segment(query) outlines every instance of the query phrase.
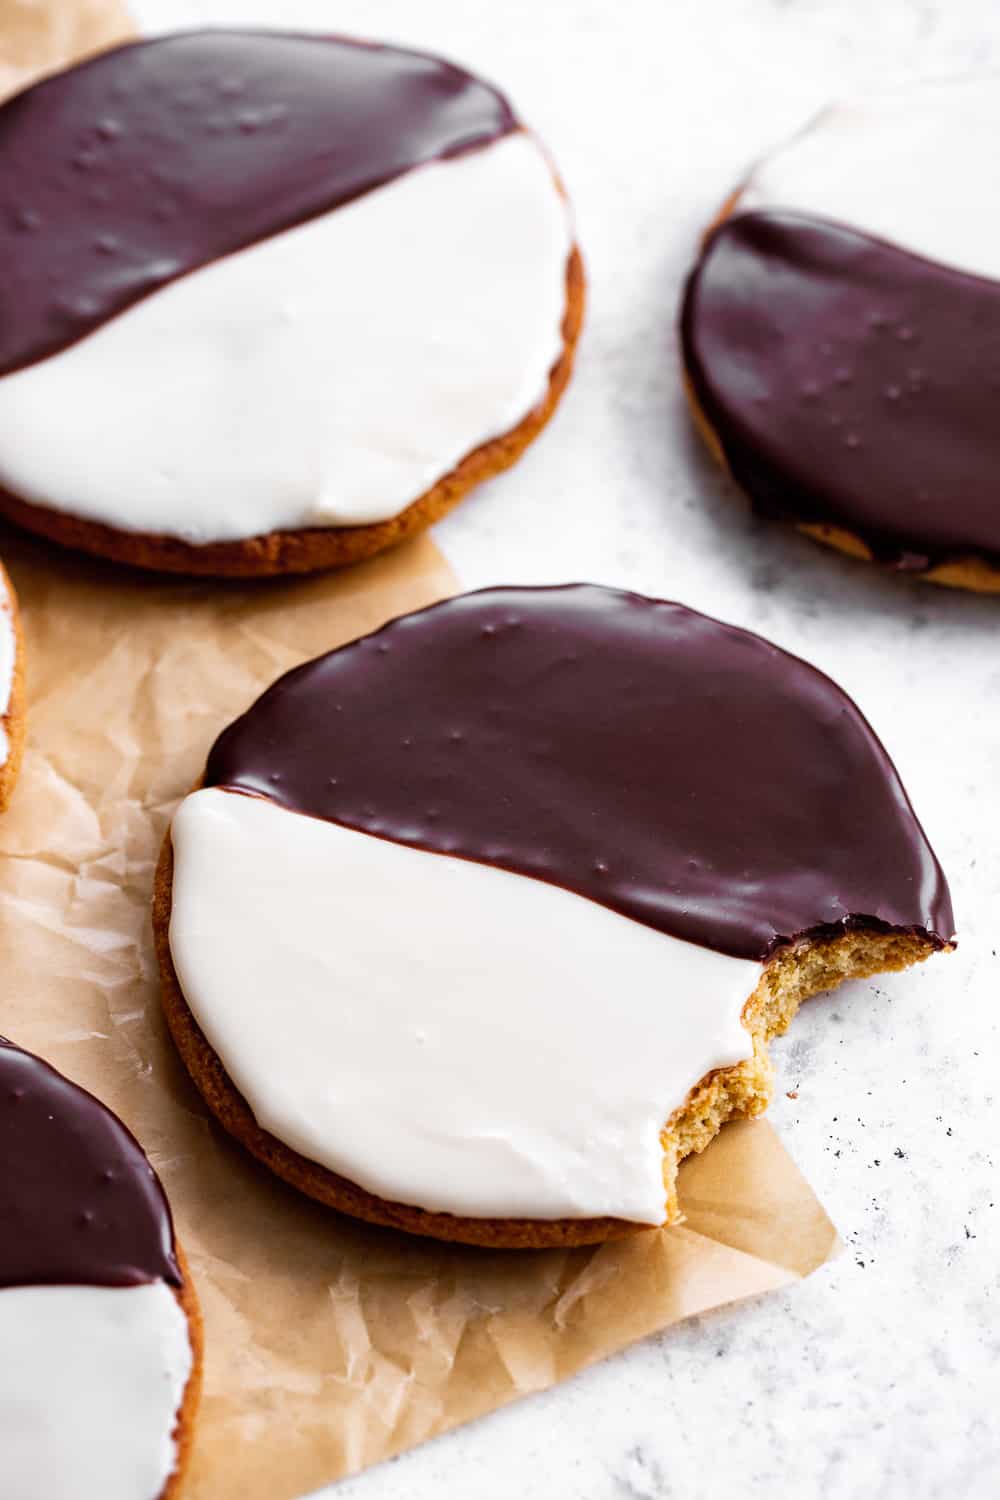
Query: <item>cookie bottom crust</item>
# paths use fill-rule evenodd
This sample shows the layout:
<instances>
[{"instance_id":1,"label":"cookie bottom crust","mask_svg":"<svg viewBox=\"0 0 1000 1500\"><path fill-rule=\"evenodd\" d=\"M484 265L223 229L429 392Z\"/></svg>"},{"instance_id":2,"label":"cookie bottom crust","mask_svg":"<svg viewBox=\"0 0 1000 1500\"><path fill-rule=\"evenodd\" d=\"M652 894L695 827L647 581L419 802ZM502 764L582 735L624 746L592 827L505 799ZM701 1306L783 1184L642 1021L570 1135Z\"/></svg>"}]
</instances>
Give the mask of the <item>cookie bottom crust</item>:
<instances>
[{"instance_id":1,"label":"cookie bottom crust","mask_svg":"<svg viewBox=\"0 0 1000 1500\"><path fill-rule=\"evenodd\" d=\"M987 559L970 556L937 563L925 570L899 570L903 575L947 587L953 587L979 593L1000 593L1000 568L994 567ZM797 530L846 555L878 564L878 560L868 545L859 537L845 529L825 523L796 523Z\"/></svg>"},{"instance_id":2,"label":"cookie bottom crust","mask_svg":"<svg viewBox=\"0 0 1000 1500\"><path fill-rule=\"evenodd\" d=\"M294 1187L327 1206L369 1222L441 1240L495 1248L561 1248L602 1242L645 1230L651 1226L614 1218L537 1220L473 1218L433 1212L384 1199L299 1154L260 1127L199 1026L182 993L169 949L169 926L172 903L173 852L167 832L154 882L153 923L164 1013L177 1050L209 1108L223 1128L265 1166ZM667 1225L683 1220L676 1187L679 1163L689 1154L704 1150L727 1120L761 1114L773 1095L773 1068L766 1044L785 1031L803 1001L848 979L905 968L928 957L938 946L929 938L906 933L858 929L821 939L805 940L779 952L766 964L759 983L743 1009L743 1020L753 1039L753 1056L733 1066L713 1071L693 1086L684 1104L670 1116L661 1134Z\"/></svg>"},{"instance_id":3,"label":"cookie bottom crust","mask_svg":"<svg viewBox=\"0 0 1000 1500\"><path fill-rule=\"evenodd\" d=\"M186 1318L192 1350L192 1367L178 1414L173 1435L177 1450L175 1466L161 1493L160 1500L179 1500L190 1461L195 1432L196 1418L201 1396L203 1375L204 1333L202 1314L195 1292L188 1262L180 1244L175 1242L175 1253L182 1276L181 1286L175 1290L176 1298Z\"/></svg>"}]
</instances>

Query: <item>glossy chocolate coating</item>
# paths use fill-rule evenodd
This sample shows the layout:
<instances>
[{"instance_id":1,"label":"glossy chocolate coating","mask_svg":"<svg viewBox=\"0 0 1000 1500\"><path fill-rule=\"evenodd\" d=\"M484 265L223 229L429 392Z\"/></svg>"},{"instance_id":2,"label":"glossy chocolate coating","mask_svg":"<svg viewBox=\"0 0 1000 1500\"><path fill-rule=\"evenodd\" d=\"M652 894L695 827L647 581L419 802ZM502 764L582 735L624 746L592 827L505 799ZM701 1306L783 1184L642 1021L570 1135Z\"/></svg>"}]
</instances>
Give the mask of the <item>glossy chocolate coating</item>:
<instances>
[{"instance_id":1,"label":"glossy chocolate coating","mask_svg":"<svg viewBox=\"0 0 1000 1500\"><path fill-rule=\"evenodd\" d=\"M763 959L785 941L857 921L924 932L940 944L954 935L947 884L885 751L856 707L826 676L762 639L673 604L588 585L544 589L504 588L469 594L395 621L380 631L286 674L220 736L209 757L204 783L261 794L286 807L410 845L497 866L558 884L659 930L741 958Z\"/></svg>"},{"instance_id":2,"label":"glossy chocolate coating","mask_svg":"<svg viewBox=\"0 0 1000 1500\"><path fill-rule=\"evenodd\" d=\"M799 522L834 524L864 539L877 559L917 572L957 557L980 556L1000 567L1000 425L1000 285L927 260L838 224L790 213L770 211L744 213L724 221L709 237L688 283L681 320L685 363L697 402L721 443L728 466L763 514Z\"/></svg>"},{"instance_id":3,"label":"glossy chocolate coating","mask_svg":"<svg viewBox=\"0 0 1000 1500\"><path fill-rule=\"evenodd\" d=\"M0 1288L41 1284L128 1286L160 1280L179 1286L181 1278L175 1255L171 1215L160 1184L136 1140L121 1122L95 1098L36 1057L0 1038Z\"/></svg>"},{"instance_id":4,"label":"glossy chocolate coating","mask_svg":"<svg viewBox=\"0 0 1000 1500\"><path fill-rule=\"evenodd\" d=\"M419 165L487 143L517 127L507 101L492 87L442 60L410 51L324 36L225 30L178 34L118 48L31 87L0 106L0 167L4 181L0 217L0 375L30 364L78 340L139 299L202 265L342 205Z\"/></svg>"}]
</instances>

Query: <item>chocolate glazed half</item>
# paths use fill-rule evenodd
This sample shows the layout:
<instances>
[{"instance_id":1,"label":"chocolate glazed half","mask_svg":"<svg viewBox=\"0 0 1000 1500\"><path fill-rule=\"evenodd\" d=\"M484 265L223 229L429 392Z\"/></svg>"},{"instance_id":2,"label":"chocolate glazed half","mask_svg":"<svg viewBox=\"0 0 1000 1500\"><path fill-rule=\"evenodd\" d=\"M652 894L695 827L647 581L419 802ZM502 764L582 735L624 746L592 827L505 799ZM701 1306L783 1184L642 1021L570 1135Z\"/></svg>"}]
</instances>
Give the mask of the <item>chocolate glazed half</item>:
<instances>
[{"instance_id":1,"label":"chocolate glazed half","mask_svg":"<svg viewBox=\"0 0 1000 1500\"><path fill-rule=\"evenodd\" d=\"M1000 285L921 258L839 224L778 210L726 217L708 237L687 285L681 315L682 352L695 399L723 451L728 467L762 514L809 525L834 527L861 539L876 559L907 570L923 571L968 558L1000 570L1000 502L995 491L1000 448L996 414L1000 380Z\"/></svg>"},{"instance_id":2,"label":"chocolate glazed half","mask_svg":"<svg viewBox=\"0 0 1000 1500\"><path fill-rule=\"evenodd\" d=\"M161 1280L176 1288L182 1283L170 1211L161 1186L137 1141L120 1121L95 1098L36 1057L0 1039L0 1287L52 1284L126 1287Z\"/></svg>"},{"instance_id":3,"label":"chocolate glazed half","mask_svg":"<svg viewBox=\"0 0 1000 1500\"><path fill-rule=\"evenodd\" d=\"M941 947L952 939L954 923L946 881L886 752L857 708L829 678L768 642L679 606L593 585L485 590L430 607L285 675L219 737L208 759L204 783L257 794L291 809L401 843L493 865L560 885L661 931L737 957L762 960L798 936L832 934L850 924L914 931Z\"/></svg>"}]
</instances>

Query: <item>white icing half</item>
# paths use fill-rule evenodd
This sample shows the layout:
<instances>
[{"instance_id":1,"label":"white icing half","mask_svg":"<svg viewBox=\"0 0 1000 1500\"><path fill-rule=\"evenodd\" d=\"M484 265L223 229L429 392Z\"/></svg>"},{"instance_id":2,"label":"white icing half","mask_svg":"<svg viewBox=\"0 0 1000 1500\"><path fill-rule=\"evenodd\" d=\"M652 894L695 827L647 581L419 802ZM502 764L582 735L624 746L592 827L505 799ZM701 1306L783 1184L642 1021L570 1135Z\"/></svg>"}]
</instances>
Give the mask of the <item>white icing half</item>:
<instances>
[{"instance_id":1,"label":"white icing half","mask_svg":"<svg viewBox=\"0 0 1000 1500\"><path fill-rule=\"evenodd\" d=\"M834 105L789 143L756 165L740 198L740 209L784 208L833 219L925 257L979 275L1000 279L1000 220L995 209L1000 191L1000 77L981 76L924 83Z\"/></svg>"},{"instance_id":2,"label":"white icing half","mask_svg":"<svg viewBox=\"0 0 1000 1500\"><path fill-rule=\"evenodd\" d=\"M10 707L16 656L16 642L11 601L2 572L0 572L0 768L5 764L9 753L9 742L3 721Z\"/></svg>"},{"instance_id":3,"label":"white icing half","mask_svg":"<svg viewBox=\"0 0 1000 1500\"><path fill-rule=\"evenodd\" d=\"M396 515L480 444L517 426L544 396L552 367L561 354L570 232L567 209L538 143L518 132L478 151L421 167L341 208L185 276L46 361L0 379L0 484L31 501L115 527L203 542L233 540L284 529L369 523Z\"/></svg>"},{"instance_id":4,"label":"white icing half","mask_svg":"<svg viewBox=\"0 0 1000 1500\"><path fill-rule=\"evenodd\" d=\"M193 1363L186 1318L169 1286L158 1282L135 1287L37 1286L0 1290L0 1494L7 1500L156 1500L176 1465L175 1425Z\"/></svg>"},{"instance_id":5,"label":"white icing half","mask_svg":"<svg viewBox=\"0 0 1000 1500\"><path fill-rule=\"evenodd\" d=\"M466 1216L555 1218L612 1215L657 1225L665 1217L660 1128L706 1072L750 1056L751 1044L740 1014L761 973L760 967L662 934L561 888L492 867L407 847L224 790L203 788L184 800L172 824L175 859L170 947L185 999L260 1125L301 1153L385 1198Z\"/></svg>"}]
</instances>

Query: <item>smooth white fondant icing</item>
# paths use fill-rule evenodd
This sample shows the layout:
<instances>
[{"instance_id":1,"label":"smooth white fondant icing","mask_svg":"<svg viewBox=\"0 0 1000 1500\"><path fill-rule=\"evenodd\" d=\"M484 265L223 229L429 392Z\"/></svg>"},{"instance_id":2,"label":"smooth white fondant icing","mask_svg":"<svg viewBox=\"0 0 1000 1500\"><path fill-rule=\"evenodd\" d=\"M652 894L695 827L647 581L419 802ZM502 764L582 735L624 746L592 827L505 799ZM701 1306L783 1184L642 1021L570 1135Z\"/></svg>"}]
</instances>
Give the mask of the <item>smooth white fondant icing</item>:
<instances>
[{"instance_id":1,"label":"smooth white fondant icing","mask_svg":"<svg viewBox=\"0 0 1000 1500\"><path fill-rule=\"evenodd\" d=\"M9 751L9 742L3 721L10 708L16 653L16 642L10 598L2 572L0 572L0 768L5 764Z\"/></svg>"},{"instance_id":2,"label":"smooth white fondant icing","mask_svg":"<svg viewBox=\"0 0 1000 1500\"><path fill-rule=\"evenodd\" d=\"M186 797L175 817L171 953L187 1003L260 1125L303 1154L387 1199L466 1216L555 1218L612 1215L657 1225L665 1218L660 1128L706 1072L750 1056L751 1044L740 1014L761 973L760 966L672 938L558 887L485 865L418 850L277 807L266 800L210 787Z\"/></svg>"},{"instance_id":3,"label":"smooth white fondant icing","mask_svg":"<svg viewBox=\"0 0 1000 1500\"><path fill-rule=\"evenodd\" d=\"M175 1425L193 1363L187 1321L171 1289L159 1282L135 1287L35 1286L0 1290L0 1492L5 1500L156 1500L176 1465Z\"/></svg>"},{"instance_id":4,"label":"smooth white fondant icing","mask_svg":"<svg viewBox=\"0 0 1000 1500\"><path fill-rule=\"evenodd\" d=\"M196 271L143 300L75 345L0 382L0 484L31 501L124 530L168 535L194 543L235 540L282 529L366 524L396 515L479 445L519 424L544 396L551 368L561 353L570 234L568 212L540 146L520 131L481 150L419 168L343 207Z\"/></svg>"},{"instance_id":5,"label":"smooth white fondant icing","mask_svg":"<svg viewBox=\"0 0 1000 1500\"><path fill-rule=\"evenodd\" d=\"M836 104L828 109L795 138L756 164L740 197L739 207L746 210L784 208L834 219L920 255L977 275L1000 279L1000 230L995 209L1000 186L1000 77L981 76L928 82Z\"/></svg>"}]
</instances>

